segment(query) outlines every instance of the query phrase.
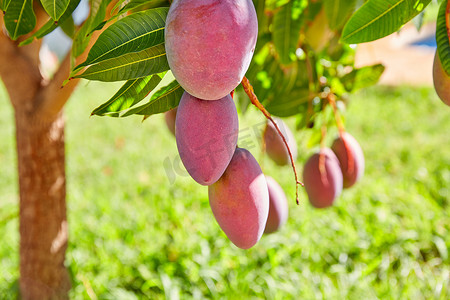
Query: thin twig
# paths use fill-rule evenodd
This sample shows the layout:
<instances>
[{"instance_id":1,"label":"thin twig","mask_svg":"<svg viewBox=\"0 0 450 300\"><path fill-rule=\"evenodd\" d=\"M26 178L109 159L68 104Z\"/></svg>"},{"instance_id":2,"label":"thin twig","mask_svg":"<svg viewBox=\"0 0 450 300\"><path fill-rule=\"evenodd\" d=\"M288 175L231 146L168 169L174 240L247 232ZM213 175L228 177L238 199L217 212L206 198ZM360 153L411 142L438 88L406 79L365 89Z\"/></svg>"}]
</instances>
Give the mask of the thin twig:
<instances>
[{"instance_id":1,"label":"thin twig","mask_svg":"<svg viewBox=\"0 0 450 300\"><path fill-rule=\"evenodd\" d=\"M316 92L316 88L315 84L316 80L314 78L313 66L310 58L308 49L305 47L303 47L302 50L303 50L305 54L305 58L306 68L308 80L308 87L310 92L312 91Z\"/></svg>"},{"instance_id":2,"label":"thin twig","mask_svg":"<svg viewBox=\"0 0 450 300\"><path fill-rule=\"evenodd\" d=\"M339 114L336 103L335 95L332 93L328 93L326 97L327 100L331 106L332 107L335 119L339 132L340 135L343 136L341 135L345 132L345 128Z\"/></svg>"},{"instance_id":3,"label":"thin twig","mask_svg":"<svg viewBox=\"0 0 450 300\"><path fill-rule=\"evenodd\" d=\"M241 83L252 104L256 106L264 115L267 119L271 121L278 133L281 137L288 151L295 177L296 185L296 202L299 206L298 193L298 185L304 186L304 184L298 180L297 172L292 154L289 146L286 139L281 132L278 126L269 113L259 101L257 97L254 92L254 90L248 79L244 77Z\"/></svg>"},{"instance_id":4,"label":"thin twig","mask_svg":"<svg viewBox=\"0 0 450 300\"><path fill-rule=\"evenodd\" d=\"M347 142L345 138L344 139L345 128L339 114L336 103L335 95L331 92L327 94L326 98L333 109L334 115L339 132L339 135L344 145L348 160L348 171L350 174L353 173L354 169L354 158L351 152L350 147Z\"/></svg>"},{"instance_id":5,"label":"thin twig","mask_svg":"<svg viewBox=\"0 0 450 300\"><path fill-rule=\"evenodd\" d=\"M319 172L321 176L321 180L325 187L329 185L329 183L327 178L327 174L325 162L326 158L325 154L323 150L325 149L325 141L327 133L327 129L326 125L323 125L321 129L321 140L320 144L319 161Z\"/></svg>"}]
</instances>

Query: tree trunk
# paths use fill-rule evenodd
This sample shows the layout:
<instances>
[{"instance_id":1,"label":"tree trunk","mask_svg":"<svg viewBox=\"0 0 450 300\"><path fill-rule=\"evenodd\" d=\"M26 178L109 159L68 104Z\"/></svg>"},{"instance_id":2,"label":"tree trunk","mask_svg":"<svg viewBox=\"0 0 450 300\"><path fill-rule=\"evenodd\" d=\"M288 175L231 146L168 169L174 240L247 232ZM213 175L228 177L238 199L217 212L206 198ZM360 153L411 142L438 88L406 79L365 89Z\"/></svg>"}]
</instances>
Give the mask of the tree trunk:
<instances>
[{"instance_id":1,"label":"tree trunk","mask_svg":"<svg viewBox=\"0 0 450 300\"><path fill-rule=\"evenodd\" d=\"M35 0L36 27L32 32L16 41L11 41L4 27L4 19L0 16L0 77L6 88L15 111L17 151L18 159L20 199L20 298L28 300L67 299L70 288L70 278L64 263L68 237L68 228L66 214L65 146L64 141L64 120L62 109L80 80L73 79L61 89L62 83L70 76L72 58L69 52L51 78L43 78L39 68L39 53L42 40L38 40L28 45L19 48L18 43L30 36L48 20L48 15ZM76 60L76 65L86 60L89 50L103 30L99 30L93 33L86 50ZM110 1L106 11L107 20L111 17L110 12L118 1Z\"/></svg>"},{"instance_id":2,"label":"tree trunk","mask_svg":"<svg viewBox=\"0 0 450 300\"><path fill-rule=\"evenodd\" d=\"M33 115L21 110L15 112L20 195L20 290L22 299L67 299L70 286L70 279L64 264L65 251L67 247L68 233L65 198L66 193L64 132L64 119L62 111L55 120L47 122L38 121Z\"/></svg>"}]
</instances>

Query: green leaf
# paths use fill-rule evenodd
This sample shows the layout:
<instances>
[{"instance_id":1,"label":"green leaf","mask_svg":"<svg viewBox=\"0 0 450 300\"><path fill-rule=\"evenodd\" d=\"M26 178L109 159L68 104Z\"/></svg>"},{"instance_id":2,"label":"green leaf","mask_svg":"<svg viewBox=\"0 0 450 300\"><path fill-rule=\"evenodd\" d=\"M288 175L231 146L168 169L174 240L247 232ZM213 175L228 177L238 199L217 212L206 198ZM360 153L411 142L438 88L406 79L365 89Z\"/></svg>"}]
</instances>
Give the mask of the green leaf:
<instances>
[{"instance_id":1,"label":"green leaf","mask_svg":"<svg viewBox=\"0 0 450 300\"><path fill-rule=\"evenodd\" d=\"M282 105L288 105L292 101L294 102L299 101L295 104L303 103L305 98L304 92L309 90L309 82L306 70L306 63L303 59L287 66L281 66L278 60L271 55L267 55L264 62L260 65L253 62L246 75L253 86L260 102L268 108L269 112L273 113L278 116L294 115L298 112L297 108L289 108L285 112ZM243 102L244 108L247 103Z\"/></svg>"},{"instance_id":2,"label":"green leaf","mask_svg":"<svg viewBox=\"0 0 450 300\"><path fill-rule=\"evenodd\" d=\"M264 68L271 77L270 80L270 86L261 89L257 80L256 83L256 90L264 92L260 94L264 97L259 101L262 101L266 108L271 114L281 117L286 117L291 116L303 111L304 107L303 107L310 99L308 80L305 61L300 61L287 67L281 68L279 64L275 60L264 67Z\"/></svg>"},{"instance_id":3,"label":"green leaf","mask_svg":"<svg viewBox=\"0 0 450 300\"><path fill-rule=\"evenodd\" d=\"M329 26L332 30L338 30L342 28L348 18L354 10L356 5L356 0L324 0L324 6L326 14L328 18Z\"/></svg>"},{"instance_id":4,"label":"green leaf","mask_svg":"<svg viewBox=\"0 0 450 300\"><path fill-rule=\"evenodd\" d=\"M319 129L314 126L310 131L310 136L307 142L307 148L312 148L320 144L321 141L323 136L321 131L319 127Z\"/></svg>"},{"instance_id":5,"label":"green leaf","mask_svg":"<svg viewBox=\"0 0 450 300\"><path fill-rule=\"evenodd\" d=\"M165 71L169 69L169 67L166 56L164 44L162 44L146 49L140 52L127 53L121 56L102 61L89 67L84 73L73 77L76 78L83 78L91 80L106 81L106 82L119 81L133 79L147 76Z\"/></svg>"},{"instance_id":6,"label":"green leaf","mask_svg":"<svg viewBox=\"0 0 450 300\"><path fill-rule=\"evenodd\" d=\"M73 72L77 72L82 68L86 66L120 56L127 53L137 52L150 47L164 43L164 36L165 20L168 12L168 8L158 8L133 14L122 19L113 24L104 31L99 37L91 49L85 62L76 67Z\"/></svg>"},{"instance_id":7,"label":"green leaf","mask_svg":"<svg viewBox=\"0 0 450 300\"><path fill-rule=\"evenodd\" d=\"M7 29L11 38L11 39L15 40L22 35L26 34L32 31L36 24L36 17L34 13L32 4L32 0L14 0L9 4L8 9L4 17L4 22Z\"/></svg>"},{"instance_id":8,"label":"green leaf","mask_svg":"<svg viewBox=\"0 0 450 300\"><path fill-rule=\"evenodd\" d=\"M91 0L90 14L80 29L76 34L74 38L72 50L72 56L77 57L83 53L88 45L91 37L89 34L98 26L102 23L105 17L106 13L106 7L110 1L106 0Z\"/></svg>"},{"instance_id":9,"label":"green leaf","mask_svg":"<svg viewBox=\"0 0 450 300\"><path fill-rule=\"evenodd\" d=\"M376 84L379 80L385 69L385 67L381 64L375 64L377 65L368 66L357 69L352 70L351 72L347 74L342 77L341 81L347 91L355 91L359 89L371 86Z\"/></svg>"},{"instance_id":10,"label":"green leaf","mask_svg":"<svg viewBox=\"0 0 450 300\"><path fill-rule=\"evenodd\" d=\"M119 10L118 14L122 14L127 12L131 10L144 8L147 9L166 6L168 7L171 4L166 0L150 0L152 1L146 0L131 0L124 6Z\"/></svg>"},{"instance_id":11,"label":"green leaf","mask_svg":"<svg viewBox=\"0 0 450 300\"><path fill-rule=\"evenodd\" d=\"M0 0L0 10L3 10L1 11L6 12L8 7L11 0Z\"/></svg>"},{"instance_id":12,"label":"green leaf","mask_svg":"<svg viewBox=\"0 0 450 300\"><path fill-rule=\"evenodd\" d=\"M421 29L424 23L425 14L423 10L422 12L417 15L417 16L412 19L412 23L413 23L417 30L418 32Z\"/></svg>"},{"instance_id":13,"label":"green leaf","mask_svg":"<svg viewBox=\"0 0 450 300\"><path fill-rule=\"evenodd\" d=\"M312 110L308 109L308 106L306 106L304 110L300 112L297 116L296 129L299 130L309 128L311 128L313 124L314 118L314 113Z\"/></svg>"},{"instance_id":14,"label":"green leaf","mask_svg":"<svg viewBox=\"0 0 450 300\"><path fill-rule=\"evenodd\" d=\"M323 3L320 1L306 1L308 2L307 11L306 9L304 13L305 15L306 23L313 22L315 18L316 19L318 14L322 11L323 7ZM328 22L327 25L328 27Z\"/></svg>"},{"instance_id":15,"label":"green leaf","mask_svg":"<svg viewBox=\"0 0 450 300\"><path fill-rule=\"evenodd\" d=\"M450 43L447 29L446 24L446 18L445 14L447 1L442 1L439 11L437 19L436 28L436 35L437 49L440 61L442 66L446 73L450 76Z\"/></svg>"},{"instance_id":16,"label":"green leaf","mask_svg":"<svg viewBox=\"0 0 450 300\"><path fill-rule=\"evenodd\" d=\"M129 108L140 102L143 99L158 85L162 78L158 75L154 75L146 77L140 78L127 81L111 99L94 110L91 115L97 115L101 116L106 115L117 117L119 116L119 112Z\"/></svg>"},{"instance_id":17,"label":"green leaf","mask_svg":"<svg viewBox=\"0 0 450 300\"><path fill-rule=\"evenodd\" d=\"M360 9L356 11L344 27L343 34L340 41L347 43L360 43L372 41L386 36L398 30L406 23L422 11L429 4L431 0L368 0Z\"/></svg>"},{"instance_id":18,"label":"green leaf","mask_svg":"<svg viewBox=\"0 0 450 300\"><path fill-rule=\"evenodd\" d=\"M70 18L64 21L60 26L64 33L71 38L73 38L75 33L75 26L74 21L72 17L70 17Z\"/></svg>"},{"instance_id":19,"label":"green leaf","mask_svg":"<svg viewBox=\"0 0 450 300\"><path fill-rule=\"evenodd\" d=\"M295 54L299 40L300 30L302 24L302 20L299 15L293 16L293 2L290 2L285 5L275 14L273 22L273 39L275 47L279 55L280 61L283 64L289 64L295 60L296 58Z\"/></svg>"},{"instance_id":20,"label":"green leaf","mask_svg":"<svg viewBox=\"0 0 450 300\"><path fill-rule=\"evenodd\" d=\"M165 112L178 106L182 95L185 91L183 89L176 80L175 80L168 85L162 88L152 96L148 103L138 107L130 110L123 115L123 117L129 116L135 114L148 116L159 113Z\"/></svg>"},{"instance_id":21,"label":"green leaf","mask_svg":"<svg viewBox=\"0 0 450 300\"><path fill-rule=\"evenodd\" d=\"M127 4L125 2L130 1L128 0L118 0L114 6L111 12L112 13L114 12L121 7L122 7Z\"/></svg>"},{"instance_id":22,"label":"green leaf","mask_svg":"<svg viewBox=\"0 0 450 300\"><path fill-rule=\"evenodd\" d=\"M43 37L51 32L57 28L59 26L51 19L48 21L38 30L30 37L20 43L19 46L23 46L29 44L35 40L35 39L39 39ZM70 0L69 6L68 7L64 13L60 18L58 22L61 24L71 17L73 12L79 4L80 0Z\"/></svg>"},{"instance_id":23,"label":"green leaf","mask_svg":"<svg viewBox=\"0 0 450 300\"><path fill-rule=\"evenodd\" d=\"M255 0L253 1L257 15L258 23L258 35L261 35L268 31L268 19L265 15L265 9L266 1L264 0Z\"/></svg>"},{"instance_id":24,"label":"green leaf","mask_svg":"<svg viewBox=\"0 0 450 300\"><path fill-rule=\"evenodd\" d=\"M274 100L269 102L266 105L266 109L272 114L276 116L283 117L287 117L295 115L304 110L303 106L307 104L310 99L309 89L305 88L304 89L295 91L295 93L289 94L284 94L283 97L278 98L274 98Z\"/></svg>"},{"instance_id":25,"label":"green leaf","mask_svg":"<svg viewBox=\"0 0 450 300\"><path fill-rule=\"evenodd\" d=\"M47 13L54 21L58 21L60 18L64 13L68 7L70 1L68 0L40 0L41 3L44 9Z\"/></svg>"}]
</instances>

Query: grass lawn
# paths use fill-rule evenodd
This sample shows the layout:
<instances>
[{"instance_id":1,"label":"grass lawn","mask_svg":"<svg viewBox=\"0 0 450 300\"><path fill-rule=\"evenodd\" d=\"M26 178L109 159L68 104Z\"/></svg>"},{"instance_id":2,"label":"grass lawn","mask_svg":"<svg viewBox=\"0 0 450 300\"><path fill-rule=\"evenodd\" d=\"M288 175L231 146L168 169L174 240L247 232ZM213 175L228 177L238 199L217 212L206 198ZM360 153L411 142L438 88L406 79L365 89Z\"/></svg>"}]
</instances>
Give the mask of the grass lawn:
<instances>
[{"instance_id":1,"label":"grass lawn","mask_svg":"<svg viewBox=\"0 0 450 300\"><path fill-rule=\"evenodd\" d=\"M68 213L70 232L66 263L71 274L73 287L70 293L72 299L406 299L449 299L450 292L450 108L441 103L430 88L372 88L355 95L347 109L346 129L358 139L365 153L366 173L362 181L342 194L334 207L323 210L312 209L302 189L300 206L295 206L293 173L289 167L279 168L260 153L256 131L262 128L263 117L253 109L240 120L241 134L239 144L249 148L260 162L265 173L276 179L284 188L289 200L290 214L288 222L278 233L266 236L253 248L247 251L238 249L228 240L215 221L209 207L206 188L198 185L180 169L175 141L165 126L162 115L154 116L142 123L139 117L120 119L89 117L90 111L115 92L110 86L92 82L81 86L67 105L67 145ZM0 166L0 234L3 238L0 248L0 299L13 299L17 298L18 256L18 221L16 161L12 110L3 88L0 88ZM307 149L308 133L296 132L299 149L298 166L300 170L307 157L316 149ZM296 121L291 119L287 121L293 127Z\"/></svg>"}]
</instances>

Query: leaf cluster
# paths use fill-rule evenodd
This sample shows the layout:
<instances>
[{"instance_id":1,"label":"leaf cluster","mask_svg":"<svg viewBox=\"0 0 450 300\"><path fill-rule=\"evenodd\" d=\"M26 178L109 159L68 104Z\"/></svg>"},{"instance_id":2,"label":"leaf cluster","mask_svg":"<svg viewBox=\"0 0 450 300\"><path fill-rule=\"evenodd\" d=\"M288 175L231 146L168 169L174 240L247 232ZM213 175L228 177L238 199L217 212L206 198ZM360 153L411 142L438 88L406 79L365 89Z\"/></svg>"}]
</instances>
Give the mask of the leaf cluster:
<instances>
[{"instance_id":1,"label":"leaf cluster","mask_svg":"<svg viewBox=\"0 0 450 300\"><path fill-rule=\"evenodd\" d=\"M385 70L382 64L356 68L354 62L356 44L378 39L395 32L417 15L421 16L431 0L370 0L366 1L348 0L253 0L257 12L259 34L253 60L246 75L252 84L259 99L272 114L282 117L297 116L299 128L319 128L330 123L333 117L326 109L329 105L327 96L331 94L344 103L349 95L357 90L375 84ZM91 114L117 117L138 114L146 117L169 110L177 106L183 90L171 74L165 53L164 42L165 21L170 4L169 0L90 0L90 14L82 25L76 27L71 16L81 0L41 0L40 3L49 16L49 21L37 29L32 0L0 0L0 8L5 12L4 23L11 39L20 41L20 45L26 45L60 27L73 39L72 54L74 59L85 51L94 31L102 30L84 62L73 67L71 77L109 82L114 81L124 81L123 86L108 100ZM442 1L437 23L437 35L438 51L445 70L450 74L450 48L446 18L447 1ZM242 112L247 109L249 102L239 87L237 93ZM149 99L144 105L136 106L145 98ZM113 6L111 14L107 14L108 5Z\"/></svg>"}]
</instances>

